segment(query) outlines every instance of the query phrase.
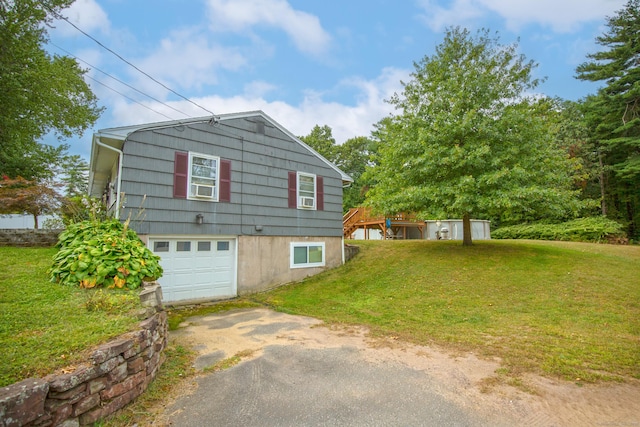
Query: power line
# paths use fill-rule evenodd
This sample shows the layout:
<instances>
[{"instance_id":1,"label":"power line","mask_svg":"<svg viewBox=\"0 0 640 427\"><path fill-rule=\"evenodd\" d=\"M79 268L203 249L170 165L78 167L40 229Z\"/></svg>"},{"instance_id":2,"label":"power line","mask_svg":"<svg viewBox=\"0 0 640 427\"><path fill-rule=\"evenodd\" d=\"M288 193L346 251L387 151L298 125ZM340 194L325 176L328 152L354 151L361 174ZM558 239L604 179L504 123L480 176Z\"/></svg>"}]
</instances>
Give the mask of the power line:
<instances>
[{"instance_id":1,"label":"power line","mask_svg":"<svg viewBox=\"0 0 640 427\"><path fill-rule=\"evenodd\" d=\"M143 92L131 85L125 82L98 68L84 60L80 58L63 48L57 45L49 40L49 44L55 47L68 55L85 64L95 70L126 86L135 91L177 112L187 117L191 117L190 115L181 111L162 101L155 98L154 97ZM102 83L91 77L87 76L93 80L93 81L97 82L130 100L135 101L112 88Z\"/></svg>"},{"instance_id":2,"label":"power line","mask_svg":"<svg viewBox=\"0 0 640 427\"><path fill-rule=\"evenodd\" d=\"M176 120L171 117L148 106L143 104L137 100L133 99L128 96L109 86L104 83L97 80L90 76L86 75L84 76L86 77L98 84L99 84L131 101L141 106L150 110L155 113L160 115L170 120Z\"/></svg>"},{"instance_id":3,"label":"power line","mask_svg":"<svg viewBox=\"0 0 640 427\"><path fill-rule=\"evenodd\" d=\"M136 66L111 49L89 34L84 31L74 24L67 18L45 6L56 18L64 20L70 25L103 48L108 51L127 64L156 83L183 99L214 116L215 116L215 113L187 98L164 84Z\"/></svg>"}]
</instances>

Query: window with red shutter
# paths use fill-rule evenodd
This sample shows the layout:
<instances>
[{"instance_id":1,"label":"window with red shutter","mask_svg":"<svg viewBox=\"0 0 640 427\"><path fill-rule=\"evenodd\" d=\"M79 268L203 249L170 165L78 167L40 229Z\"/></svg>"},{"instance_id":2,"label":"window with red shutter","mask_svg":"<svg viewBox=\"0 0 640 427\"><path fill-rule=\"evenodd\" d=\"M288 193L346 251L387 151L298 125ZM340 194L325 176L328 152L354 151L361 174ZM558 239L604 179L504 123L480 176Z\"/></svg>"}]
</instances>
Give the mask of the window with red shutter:
<instances>
[{"instance_id":1,"label":"window with red shutter","mask_svg":"<svg viewBox=\"0 0 640 427\"><path fill-rule=\"evenodd\" d=\"M290 171L288 174L288 207L293 208L313 210L324 210L324 201L323 178L315 175L303 172L298 172Z\"/></svg>"},{"instance_id":2,"label":"window with red shutter","mask_svg":"<svg viewBox=\"0 0 640 427\"><path fill-rule=\"evenodd\" d=\"M219 158L214 156L189 152L179 152L175 152L174 167L174 177L173 196L176 198L184 198L213 201L230 202L231 196L231 161Z\"/></svg>"}]
</instances>

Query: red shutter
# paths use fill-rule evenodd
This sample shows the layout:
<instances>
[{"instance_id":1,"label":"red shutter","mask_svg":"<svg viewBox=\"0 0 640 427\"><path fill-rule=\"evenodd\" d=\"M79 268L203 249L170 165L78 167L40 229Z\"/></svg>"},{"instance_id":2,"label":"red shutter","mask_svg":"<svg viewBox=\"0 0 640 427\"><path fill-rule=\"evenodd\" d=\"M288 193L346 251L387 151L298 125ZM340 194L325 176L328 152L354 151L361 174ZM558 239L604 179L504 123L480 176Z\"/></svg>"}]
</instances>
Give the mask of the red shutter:
<instances>
[{"instance_id":1,"label":"red shutter","mask_svg":"<svg viewBox=\"0 0 640 427\"><path fill-rule=\"evenodd\" d=\"M324 194L323 181L323 177L317 175L316 180L316 195L317 203L316 201L317 209L317 210L321 210L320 211L324 210Z\"/></svg>"},{"instance_id":2,"label":"red shutter","mask_svg":"<svg viewBox=\"0 0 640 427\"><path fill-rule=\"evenodd\" d=\"M219 202L230 202L231 194L231 161L220 159L220 187Z\"/></svg>"},{"instance_id":3,"label":"red shutter","mask_svg":"<svg viewBox=\"0 0 640 427\"><path fill-rule=\"evenodd\" d=\"M189 162L188 153L184 152L175 152L174 171L174 180L173 197L178 198L187 198L188 173L188 164Z\"/></svg>"},{"instance_id":4,"label":"red shutter","mask_svg":"<svg viewBox=\"0 0 640 427\"><path fill-rule=\"evenodd\" d=\"M288 174L288 208L297 208L297 176L296 172L289 171Z\"/></svg>"}]
</instances>

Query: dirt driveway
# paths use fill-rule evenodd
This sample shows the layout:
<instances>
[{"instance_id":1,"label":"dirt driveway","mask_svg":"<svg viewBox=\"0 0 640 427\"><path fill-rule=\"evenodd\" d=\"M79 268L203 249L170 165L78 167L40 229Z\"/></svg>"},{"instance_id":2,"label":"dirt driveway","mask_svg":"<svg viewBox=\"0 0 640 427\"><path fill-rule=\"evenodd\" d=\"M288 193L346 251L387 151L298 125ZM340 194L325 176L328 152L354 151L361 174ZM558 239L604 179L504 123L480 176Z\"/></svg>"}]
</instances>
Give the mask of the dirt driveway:
<instances>
[{"instance_id":1,"label":"dirt driveway","mask_svg":"<svg viewBox=\"0 0 640 427\"><path fill-rule=\"evenodd\" d=\"M400 425L475 426L487 425L570 426L640 426L640 383L600 386L579 385L536 377L525 378L534 394L496 383L492 379L500 365L498 360L480 360L473 354L448 354L435 348L411 345L392 339L380 340L368 338L365 328L326 328L318 319L288 315L259 308L234 311L189 319L186 326L173 333L171 338L198 350L196 368L202 369L238 354L243 354L242 361L232 368L198 375L192 387L166 408L158 424L176 426L264 426L339 425L360 426Z\"/></svg>"}]
</instances>

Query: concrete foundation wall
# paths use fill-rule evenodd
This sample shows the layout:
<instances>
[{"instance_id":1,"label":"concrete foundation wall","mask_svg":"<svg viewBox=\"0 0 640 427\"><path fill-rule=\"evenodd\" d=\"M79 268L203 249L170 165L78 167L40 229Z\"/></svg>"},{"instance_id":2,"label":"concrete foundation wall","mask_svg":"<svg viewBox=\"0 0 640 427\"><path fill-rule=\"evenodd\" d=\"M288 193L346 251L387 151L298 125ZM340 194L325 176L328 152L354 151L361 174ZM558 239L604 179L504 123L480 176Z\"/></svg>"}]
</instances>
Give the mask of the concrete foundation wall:
<instances>
[{"instance_id":1,"label":"concrete foundation wall","mask_svg":"<svg viewBox=\"0 0 640 427\"><path fill-rule=\"evenodd\" d=\"M238 241L238 275L237 286L239 295L247 294L266 290L282 284L298 281L327 269L342 265L342 254L343 246L341 237L302 237L260 236L239 236ZM325 242L325 266L310 268L290 268L290 246L291 242Z\"/></svg>"}]
</instances>

